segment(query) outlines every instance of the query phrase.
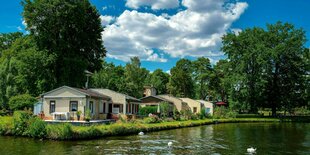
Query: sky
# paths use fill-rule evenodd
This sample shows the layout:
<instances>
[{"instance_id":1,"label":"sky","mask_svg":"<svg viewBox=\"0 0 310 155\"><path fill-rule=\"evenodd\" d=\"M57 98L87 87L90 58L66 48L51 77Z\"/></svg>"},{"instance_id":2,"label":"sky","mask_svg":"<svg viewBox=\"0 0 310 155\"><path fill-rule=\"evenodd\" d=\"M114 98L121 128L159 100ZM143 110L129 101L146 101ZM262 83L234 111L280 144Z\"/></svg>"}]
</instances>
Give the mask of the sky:
<instances>
[{"instance_id":1,"label":"sky","mask_svg":"<svg viewBox=\"0 0 310 155\"><path fill-rule=\"evenodd\" d=\"M106 61L115 63L117 65L124 65L129 62L131 57L138 56L142 62L142 66L151 71L160 68L167 73L174 66L179 59L184 58L194 60L198 57L208 57L213 65L220 59L225 59L225 56L221 50L221 37L229 32L237 33L247 28L258 27L266 28L267 23L272 24L278 21L293 23L297 28L303 28L306 32L307 39L309 40L310 36L310 0L90 0L100 13L101 22L105 29L102 33L103 44L107 50L107 54ZM0 9L0 33L4 33L20 31L26 33L22 15L22 7L19 0L6 0L1 2ZM305 47L310 47L310 43L308 40Z\"/></svg>"}]
</instances>

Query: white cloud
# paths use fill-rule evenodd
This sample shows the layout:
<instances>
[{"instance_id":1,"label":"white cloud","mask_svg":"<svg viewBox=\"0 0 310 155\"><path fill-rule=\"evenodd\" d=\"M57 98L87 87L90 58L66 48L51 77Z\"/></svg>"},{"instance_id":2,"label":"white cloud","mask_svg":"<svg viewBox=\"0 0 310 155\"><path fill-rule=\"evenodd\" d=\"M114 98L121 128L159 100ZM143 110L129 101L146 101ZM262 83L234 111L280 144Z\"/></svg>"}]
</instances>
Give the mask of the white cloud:
<instances>
[{"instance_id":1,"label":"white cloud","mask_svg":"<svg viewBox=\"0 0 310 155\"><path fill-rule=\"evenodd\" d=\"M109 24L114 20L115 20L115 17L111 16L104 15L106 16L101 15L100 17L101 23L104 27L105 26Z\"/></svg>"},{"instance_id":2,"label":"white cloud","mask_svg":"<svg viewBox=\"0 0 310 155\"><path fill-rule=\"evenodd\" d=\"M174 15L166 15L168 14L157 15L150 13L144 13L134 10L130 11L126 9L119 17L115 18L115 22L107 26L105 30L102 34L105 46L108 52L107 56L113 58L125 61L129 61L130 57L135 56L139 56L142 60L149 61L154 61L165 62L168 60L163 57L163 53L154 53L153 49L157 49L172 57L180 57L191 56L196 57L203 56L207 57L214 56L220 56L224 54L220 51L221 41L221 37L229 30L232 23L237 20L247 7L247 3L242 2L230 3L224 3L224 0L183 0L182 4L188 9L180 11ZM205 5L202 1L207 3L210 5ZM142 5L136 5L130 4L137 7ZM128 0L127 2L137 2ZM140 4L146 1L142 0Z\"/></svg>"},{"instance_id":3,"label":"white cloud","mask_svg":"<svg viewBox=\"0 0 310 155\"><path fill-rule=\"evenodd\" d=\"M143 6L150 6L153 10L168 9L177 8L179 5L179 0L127 0L126 5L126 6L130 8L137 9Z\"/></svg>"}]
</instances>

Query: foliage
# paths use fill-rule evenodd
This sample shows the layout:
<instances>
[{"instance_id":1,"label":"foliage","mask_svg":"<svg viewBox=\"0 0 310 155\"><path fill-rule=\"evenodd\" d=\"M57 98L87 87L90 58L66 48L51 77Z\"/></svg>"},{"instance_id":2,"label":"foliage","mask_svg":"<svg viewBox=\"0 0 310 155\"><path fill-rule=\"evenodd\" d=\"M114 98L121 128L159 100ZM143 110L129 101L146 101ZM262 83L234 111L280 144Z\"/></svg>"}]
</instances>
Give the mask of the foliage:
<instances>
[{"instance_id":1,"label":"foliage","mask_svg":"<svg viewBox=\"0 0 310 155\"><path fill-rule=\"evenodd\" d=\"M36 117L32 117L28 122L28 126L25 132L26 134L27 135L34 138L45 138L45 137L47 133L46 129L47 123L40 119L41 118Z\"/></svg>"},{"instance_id":2,"label":"foliage","mask_svg":"<svg viewBox=\"0 0 310 155\"><path fill-rule=\"evenodd\" d=\"M143 119L143 122L147 124L156 123L160 123L161 121L161 120L157 115L154 115L147 117Z\"/></svg>"},{"instance_id":3,"label":"foliage","mask_svg":"<svg viewBox=\"0 0 310 155\"><path fill-rule=\"evenodd\" d=\"M182 97L193 97L194 95L194 82L192 78L192 63L190 60L186 59L179 59L181 60L177 61L176 66L174 67L170 70L171 76L169 81L168 86L169 93L175 95L173 96Z\"/></svg>"},{"instance_id":4,"label":"foliage","mask_svg":"<svg viewBox=\"0 0 310 155\"><path fill-rule=\"evenodd\" d=\"M146 84L151 86L155 88L157 92L157 94L166 94L167 92L167 84L169 81L169 74L168 74L164 72L160 69L156 69L153 73L149 74L145 82Z\"/></svg>"},{"instance_id":5,"label":"foliage","mask_svg":"<svg viewBox=\"0 0 310 155\"><path fill-rule=\"evenodd\" d=\"M191 119L193 114L191 110L189 109L185 109L187 110L181 110L180 113L180 120L183 121L190 120Z\"/></svg>"},{"instance_id":6,"label":"foliage","mask_svg":"<svg viewBox=\"0 0 310 155\"><path fill-rule=\"evenodd\" d=\"M161 102L159 103L160 109L160 117L162 118L164 118L168 117L170 112L171 112L172 106L167 102Z\"/></svg>"},{"instance_id":7,"label":"foliage","mask_svg":"<svg viewBox=\"0 0 310 155\"><path fill-rule=\"evenodd\" d=\"M91 112L89 108L86 108L85 115L85 120L89 122L91 118Z\"/></svg>"},{"instance_id":8,"label":"foliage","mask_svg":"<svg viewBox=\"0 0 310 155\"><path fill-rule=\"evenodd\" d=\"M72 139L73 135L72 125L67 123L63 123L65 124L59 124L47 125L46 132L47 130L47 138L54 139L58 139L63 140Z\"/></svg>"},{"instance_id":9,"label":"foliage","mask_svg":"<svg viewBox=\"0 0 310 155\"><path fill-rule=\"evenodd\" d=\"M37 101L37 99L33 97L28 94L21 94L23 95L19 95L11 97L9 101L9 108L14 111L17 110L22 110L26 108L30 108L32 109L34 105Z\"/></svg>"},{"instance_id":10,"label":"foliage","mask_svg":"<svg viewBox=\"0 0 310 155\"><path fill-rule=\"evenodd\" d=\"M25 111L15 111L13 115L13 132L12 130L13 135L18 135L25 136L26 134L27 129L29 124L29 120L31 119L32 115L29 113Z\"/></svg>"},{"instance_id":11,"label":"foliage","mask_svg":"<svg viewBox=\"0 0 310 155\"><path fill-rule=\"evenodd\" d=\"M144 107L139 107L139 115L146 116L148 116L150 113L153 114L157 113L158 106L146 106Z\"/></svg>"},{"instance_id":12,"label":"foliage","mask_svg":"<svg viewBox=\"0 0 310 155\"><path fill-rule=\"evenodd\" d=\"M196 87L197 98L202 99L206 99L206 98L209 94L208 89L209 91L209 85L210 83L212 70L210 61L208 58L202 57L200 57L196 60L192 62L193 66L193 77L197 86Z\"/></svg>"},{"instance_id":13,"label":"foliage","mask_svg":"<svg viewBox=\"0 0 310 155\"><path fill-rule=\"evenodd\" d=\"M143 89L145 78L146 80L148 73L149 75L149 71L144 68L141 68L141 63L139 58L137 57L133 57L132 59L131 57L131 62L126 64L125 69L125 76L126 88L128 95L133 96L137 98L141 98L143 93Z\"/></svg>"},{"instance_id":14,"label":"foliage","mask_svg":"<svg viewBox=\"0 0 310 155\"><path fill-rule=\"evenodd\" d=\"M304 54L306 50L304 46L306 40L305 33L302 29L296 29L292 24L278 22L278 23L271 25L267 25L267 29L257 28L247 29L238 34L230 33L223 37L223 47L222 49L228 57L229 61L229 76L230 90L229 94L230 98L229 101L234 108L240 109L245 109L252 113L257 113L259 107L263 107L272 108L272 113L275 117L277 109L283 108L291 112L293 107L307 104L303 95L308 84L304 82L306 77L307 69L303 63L305 58Z\"/></svg>"},{"instance_id":15,"label":"foliage","mask_svg":"<svg viewBox=\"0 0 310 155\"><path fill-rule=\"evenodd\" d=\"M15 40L22 37L23 35L23 33L19 32L14 32L12 33L0 33L0 58L1 56L3 51L9 48Z\"/></svg>"},{"instance_id":16,"label":"foliage","mask_svg":"<svg viewBox=\"0 0 310 155\"><path fill-rule=\"evenodd\" d=\"M206 108L204 107L202 107L200 112L199 115L199 119L205 119L206 117Z\"/></svg>"},{"instance_id":17,"label":"foliage","mask_svg":"<svg viewBox=\"0 0 310 155\"><path fill-rule=\"evenodd\" d=\"M56 55L56 60L50 68L51 69L52 77L56 79L56 87L59 86L66 85L79 87L83 86L86 78L83 71L88 70L92 72L100 69L102 60L106 53L105 49L103 46L101 32L104 30L101 24L100 15L95 6L91 5L88 0L69 1L57 0L34 0L36 1L28 0L22 0L22 6L24 7L23 16L27 24L26 28L34 38L36 44L39 48L39 50L46 50L49 54Z\"/></svg>"},{"instance_id":18,"label":"foliage","mask_svg":"<svg viewBox=\"0 0 310 155\"><path fill-rule=\"evenodd\" d=\"M219 119L220 118L236 118L237 112L236 112L231 109L227 108L223 106L219 106L221 107L215 107L213 114L213 118Z\"/></svg>"},{"instance_id":19,"label":"foliage","mask_svg":"<svg viewBox=\"0 0 310 155\"><path fill-rule=\"evenodd\" d=\"M179 122L180 118L180 114L175 106L174 108L173 106L173 118L174 120L178 120Z\"/></svg>"}]
</instances>

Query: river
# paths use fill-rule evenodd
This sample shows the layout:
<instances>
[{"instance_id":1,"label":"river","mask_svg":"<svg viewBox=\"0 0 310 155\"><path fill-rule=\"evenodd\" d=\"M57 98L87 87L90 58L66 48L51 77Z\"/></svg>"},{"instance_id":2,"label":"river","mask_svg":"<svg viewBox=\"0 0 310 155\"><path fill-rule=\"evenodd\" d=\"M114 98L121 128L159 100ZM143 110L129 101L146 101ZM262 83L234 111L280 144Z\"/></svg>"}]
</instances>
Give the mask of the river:
<instances>
[{"instance_id":1,"label":"river","mask_svg":"<svg viewBox=\"0 0 310 155\"><path fill-rule=\"evenodd\" d=\"M94 140L74 141L57 141L45 140L41 141L28 138L17 138L5 136L0 136L0 155L31 154L49 154L53 155L64 154L174 154L178 155L182 154L186 154L237 155L248 154L246 150L250 147L257 148L256 154L269 155L283 155L287 154L294 155L310 155L310 124L306 123L230 123L226 124L218 124L187 128L162 131L158 132L146 133L142 136L135 135L112 137ZM167 146L168 142L173 142L172 148Z\"/></svg>"}]
</instances>

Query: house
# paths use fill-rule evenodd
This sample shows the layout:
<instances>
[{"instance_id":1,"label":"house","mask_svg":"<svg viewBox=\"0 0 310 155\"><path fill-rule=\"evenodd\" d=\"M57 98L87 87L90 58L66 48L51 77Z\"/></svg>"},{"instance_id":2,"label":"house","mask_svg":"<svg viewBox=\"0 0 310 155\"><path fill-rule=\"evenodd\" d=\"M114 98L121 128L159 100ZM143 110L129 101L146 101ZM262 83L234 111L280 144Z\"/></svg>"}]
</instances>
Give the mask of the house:
<instances>
[{"instance_id":1,"label":"house","mask_svg":"<svg viewBox=\"0 0 310 155\"><path fill-rule=\"evenodd\" d=\"M205 109L205 114L212 115L213 115L213 112L214 108L213 103L208 101L202 100L196 100L201 103L202 107L206 108Z\"/></svg>"},{"instance_id":2,"label":"house","mask_svg":"<svg viewBox=\"0 0 310 155\"><path fill-rule=\"evenodd\" d=\"M83 89L66 86L63 86L56 89L50 91L41 95L42 105L42 111L45 115L45 119L77 119L76 112L81 111L82 118L85 117L85 113L88 108L91 114L91 119L107 119L107 114L102 107L105 104L110 102L111 98L110 97L93 91L88 89Z\"/></svg>"},{"instance_id":3,"label":"house","mask_svg":"<svg viewBox=\"0 0 310 155\"><path fill-rule=\"evenodd\" d=\"M183 102L187 103L188 106L191 111L191 112L197 114L195 113L200 113L201 111L201 103L196 100L195 100L188 98L180 98Z\"/></svg>"},{"instance_id":4,"label":"house","mask_svg":"<svg viewBox=\"0 0 310 155\"><path fill-rule=\"evenodd\" d=\"M173 107L175 107L174 103L171 101L166 99L159 96L154 95L154 97L152 94L151 96L147 96L140 99L141 101L141 107L150 106L160 106L161 103L165 103L164 102L169 104L171 108L169 109L169 113L173 111Z\"/></svg>"},{"instance_id":5,"label":"house","mask_svg":"<svg viewBox=\"0 0 310 155\"><path fill-rule=\"evenodd\" d=\"M109 101L107 105L103 105L105 106L104 111L111 114L118 114L120 113L128 115L134 115L138 113L140 104L141 104L141 100L138 99L128 95L113 91L114 90L106 89L101 89L93 88L95 89L90 89L90 90L103 95L107 96L111 99L110 102Z\"/></svg>"},{"instance_id":6,"label":"house","mask_svg":"<svg viewBox=\"0 0 310 155\"><path fill-rule=\"evenodd\" d=\"M143 92L143 97L150 96L155 96L157 92L155 88L151 86L144 86L143 89L144 89Z\"/></svg>"}]
</instances>

